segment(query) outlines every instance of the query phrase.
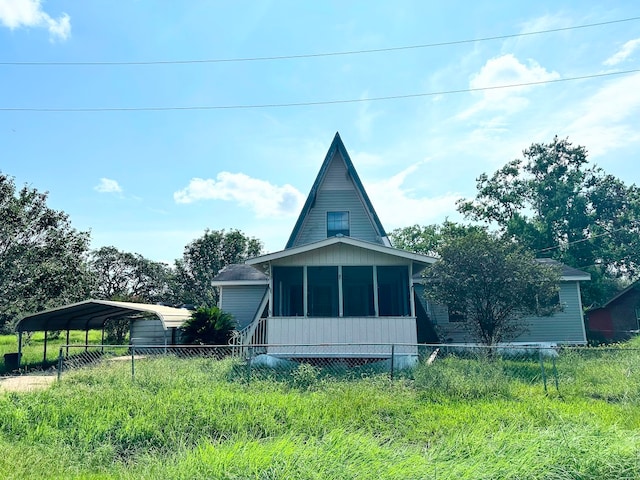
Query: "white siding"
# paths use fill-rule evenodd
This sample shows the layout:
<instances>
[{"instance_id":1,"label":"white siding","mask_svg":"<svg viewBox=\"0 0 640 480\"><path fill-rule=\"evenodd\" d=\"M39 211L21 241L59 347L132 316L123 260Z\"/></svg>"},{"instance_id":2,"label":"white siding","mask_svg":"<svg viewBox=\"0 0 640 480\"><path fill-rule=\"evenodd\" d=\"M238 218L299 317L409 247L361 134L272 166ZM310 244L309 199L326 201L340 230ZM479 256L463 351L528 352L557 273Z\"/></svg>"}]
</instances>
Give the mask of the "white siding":
<instances>
[{"instance_id":1,"label":"white siding","mask_svg":"<svg viewBox=\"0 0 640 480\"><path fill-rule=\"evenodd\" d=\"M131 341L134 345L165 345L165 330L160 319L154 318L156 319L146 319L134 320L131 325L130 335ZM167 331L167 344L171 343L170 333Z\"/></svg>"},{"instance_id":2,"label":"white siding","mask_svg":"<svg viewBox=\"0 0 640 480\"><path fill-rule=\"evenodd\" d=\"M526 341L543 342L576 343L586 343L583 317L580 297L579 282L562 282L560 288L560 300L563 310L548 317L531 317L526 319L528 331L514 340L520 342Z\"/></svg>"},{"instance_id":3,"label":"white siding","mask_svg":"<svg viewBox=\"0 0 640 480\"><path fill-rule=\"evenodd\" d=\"M373 251L344 244L335 244L324 248L318 249L298 255L294 255L273 261L273 265L282 266L299 266L303 265L314 266L321 266L326 265L335 266L339 265L348 266L369 266L376 265L380 266L389 265L409 265L410 261L401 259L395 256Z\"/></svg>"},{"instance_id":4,"label":"white siding","mask_svg":"<svg viewBox=\"0 0 640 480\"><path fill-rule=\"evenodd\" d=\"M266 320L270 345L298 345L295 349L288 347L269 347L269 354L282 354L296 352L301 355L343 355L382 356L388 353L390 344L399 344L394 347L396 354L407 355L416 355L416 317L380 317L318 318L292 317L272 317Z\"/></svg>"},{"instance_id":5,"label":"white siding","mask_svg":"<svg viewBox=\"0 0 640 480\"><path fill-rule=\"evenodd\" d=\"M220 307L223 311L232 314L238 323L239 330L250 324L253 320L259 307L267 287L266 285L255 285L233 286L230 285L221 287L221 298Z\"/></svg>"},{"instance_id":6,"label":"white siding","mask_svg":"<svg viewBox=\"0 0 640 480\"><path fill-rule=\"evenodd\" d=\"M336 151L336 153L330 164L325 175L324 181L320 187L320 190L350 190L354 189L354 185L347 171L346 165L339 152Z\"/></svg>"},{"instance_id":7,"label":"white siding","mask_svg":"<svg viewBox=\"0 0 640 480\"><path fill-rule=\"evenodd\" d=\"M298 235L294 246L300 246L327 238L327 230L326 219L328 211L349 211L350 236L363 240L382 244L382 241L376 232L374 225L354 184L347 172L345 164L338 152L331 162L318 191L316 195L315 203L307 215Z\"/></svg>"},{"instance_id":8,"label":"white siding","mask_svg":"<svg viewBox=\"0 0 640 480\"><path fill-rule=\"evenodd\" d=\"M580 297L579 282L572 281L570 282L562 282L560 286L560 300L563 310L547 317L528 317L522 320L524 332L510 341L532 343L541 342L564 343L586 343L583 318ZM446 307L435 305L430 305L431 311L435 313L432 317L435 321L437 330L442 341L458 343L472 342L476 341L468 333L461 322L449 322Z\"/></svg>"}]
</instances>

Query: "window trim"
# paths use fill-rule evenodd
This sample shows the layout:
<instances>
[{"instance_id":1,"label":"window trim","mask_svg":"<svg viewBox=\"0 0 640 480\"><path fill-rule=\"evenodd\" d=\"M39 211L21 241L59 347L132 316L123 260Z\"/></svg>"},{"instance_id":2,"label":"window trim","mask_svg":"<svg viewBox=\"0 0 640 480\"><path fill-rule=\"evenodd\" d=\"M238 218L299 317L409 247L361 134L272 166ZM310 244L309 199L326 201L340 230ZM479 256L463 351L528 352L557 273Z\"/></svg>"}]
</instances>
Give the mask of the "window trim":
<instances>
[{"instance_id":1,"label":"window trim","mask_svg":"<svg viewBox=\"0 0 640 480\"><path fill-rule=\"evenodd\" d=\"M338 211L326 211L325 222L327 239L338 235L350 236L350 228L351 224L350 219L350 211L346 210L342 210ZM333 214L341 214L346 215L346 224L347 228L337 229L329 229L329 223L330 225L329 216ZM340 221L341 224L345 222L343 217ZM330 232L336 232L331 234Z\"/></svg>"}]
</instances>

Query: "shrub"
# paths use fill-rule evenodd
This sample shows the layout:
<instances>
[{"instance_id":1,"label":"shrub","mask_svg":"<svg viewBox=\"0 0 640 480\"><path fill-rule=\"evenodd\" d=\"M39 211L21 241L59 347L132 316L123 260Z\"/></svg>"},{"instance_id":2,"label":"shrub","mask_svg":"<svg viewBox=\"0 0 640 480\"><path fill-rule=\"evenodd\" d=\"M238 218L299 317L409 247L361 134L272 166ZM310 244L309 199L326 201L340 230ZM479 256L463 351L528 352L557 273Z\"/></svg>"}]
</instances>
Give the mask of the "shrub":
<instances>
[{"instance_id":1,"label":"shrub","mask_svg":"<svg viewBox=\"0 0 640 480\"><path fill-rule=\"evenodd\" d=\"M186 321L182 328L182 338L184 343L189 344L216 345L225 345L229 342L231 335L237 324L232 315L224 312L217 307L201 307L192 313L190 318Z\"/></svg>"}]
</instances>

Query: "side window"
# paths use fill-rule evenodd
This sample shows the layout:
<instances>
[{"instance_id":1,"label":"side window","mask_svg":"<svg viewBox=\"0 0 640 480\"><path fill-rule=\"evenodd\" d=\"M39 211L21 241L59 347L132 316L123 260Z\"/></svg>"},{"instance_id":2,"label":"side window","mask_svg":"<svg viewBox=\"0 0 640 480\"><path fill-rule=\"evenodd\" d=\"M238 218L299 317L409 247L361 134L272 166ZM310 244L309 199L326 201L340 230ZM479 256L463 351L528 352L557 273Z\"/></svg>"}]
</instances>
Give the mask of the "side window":
<instances>
[{"instance_id":1,"label":"side window","mask_svg":"<svg viewBox=\"0 0 640 480\"><path fill-rule=\"evenodd\" d=\"M559 292L557 292L547 298L541 298L536 295L536 314L539 316L548 316L557 311L563 309L561 308Z\"/></svg>"},{"instance_id":2,"label":"side window","mask_svg":"<svg viewBox=\"0 0 640 480\"><path fill-rule=\"evenodd\" d=\"M350 236L349 216L349 212L345 211L338 212L327 212L327 238L335 236L339 234L346 236Z\"/></svg>"},{"instance_id":3,"label":"side window","mask_svg":"<svg viewBox=\"0 0 640 480\"><path fill-rule=\"evenodd\" d=\"M450 308L449 311L449 322L454 323L466 322L466 314L461 310L454 308Z\"/></svg>"}]
</instances>

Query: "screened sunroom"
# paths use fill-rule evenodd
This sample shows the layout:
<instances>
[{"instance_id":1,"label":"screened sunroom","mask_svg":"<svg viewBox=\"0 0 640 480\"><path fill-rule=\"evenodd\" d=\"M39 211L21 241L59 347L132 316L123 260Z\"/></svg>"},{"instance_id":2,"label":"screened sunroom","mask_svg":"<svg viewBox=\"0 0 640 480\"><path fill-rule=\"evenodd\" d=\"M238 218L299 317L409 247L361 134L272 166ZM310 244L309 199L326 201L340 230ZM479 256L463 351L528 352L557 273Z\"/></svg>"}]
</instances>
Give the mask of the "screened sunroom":
<instances>
[{"instance_id":1,"label":"screened sunroom","mask_svg":"<svg viewBox=\"0 0 640 480\"><path fill-rule=\"evenodd\" d=\"M425 267L431 258L347 237L335 237L315 243L252 259L250 263L268 273L270 279L269 310L266 322L266 339L271 353L282 351L281 345L312 345L331 344L331 351L337 355L370 353L375 354L374 345L417 344L415 303L411 287L411 276Z\"/></svg>"}]
</instances>

